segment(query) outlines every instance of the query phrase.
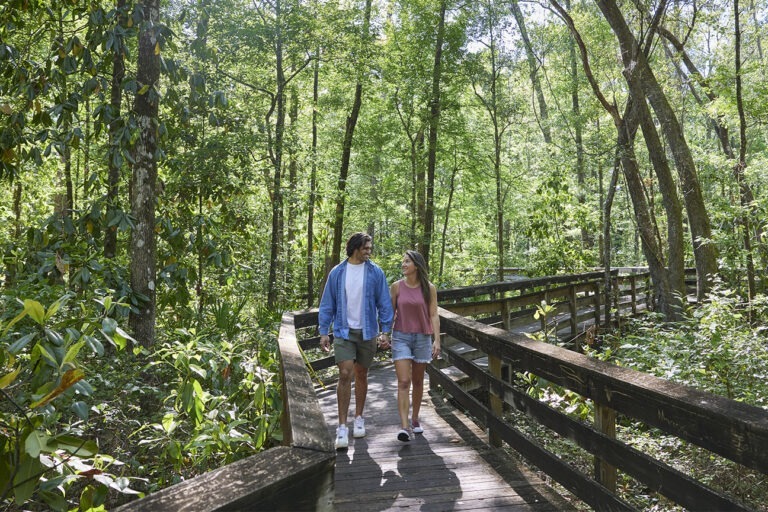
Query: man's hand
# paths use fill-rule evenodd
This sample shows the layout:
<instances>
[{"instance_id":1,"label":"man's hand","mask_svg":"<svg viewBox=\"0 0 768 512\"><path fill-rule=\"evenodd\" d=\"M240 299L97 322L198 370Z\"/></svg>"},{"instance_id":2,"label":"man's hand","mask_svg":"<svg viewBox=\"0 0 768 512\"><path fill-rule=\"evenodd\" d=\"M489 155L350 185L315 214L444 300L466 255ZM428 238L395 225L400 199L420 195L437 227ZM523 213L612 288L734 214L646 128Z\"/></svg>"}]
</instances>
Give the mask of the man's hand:
<instances>
[{"instance_id":1,"label":"man's hand","mask_svg":"<svg viewBox=\"0 0 768 512\"><path fill-rule=\"evenodd\" d=\"M322 335L320 338L320 347L322 351L326 353L330 351L330 337L327 335Z\"/></svg>"},{"instance_id":2,"label":"man's hand","mask_svg":"<svg viewBox=\"0 0 768 512\"><path fill-rule=\"evenodd\" d=\"M380 348L385 349L385 350L390 348L390 333L382 333L378 338L378 343Z\"/></svg>"}]
</instances>

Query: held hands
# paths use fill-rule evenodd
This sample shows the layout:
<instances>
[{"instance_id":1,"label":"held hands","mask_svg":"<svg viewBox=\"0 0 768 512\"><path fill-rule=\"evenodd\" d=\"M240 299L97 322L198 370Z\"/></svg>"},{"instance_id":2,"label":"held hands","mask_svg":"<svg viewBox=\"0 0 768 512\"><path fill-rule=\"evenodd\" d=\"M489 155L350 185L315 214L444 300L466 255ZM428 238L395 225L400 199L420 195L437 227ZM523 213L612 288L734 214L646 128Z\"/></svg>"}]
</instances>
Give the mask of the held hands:
<instances>
[{"instance_id":1,"label":"held hands","mask_svg":"<svg viewBox=\"0 0 768 512\"><path fill-rule=\"evenodd\" d=\"M391 333L383 333L378 336L377 341L378 339L378 346L383 349L389 349L391 345L390 334Z\"/></svg>"}]
</instances>

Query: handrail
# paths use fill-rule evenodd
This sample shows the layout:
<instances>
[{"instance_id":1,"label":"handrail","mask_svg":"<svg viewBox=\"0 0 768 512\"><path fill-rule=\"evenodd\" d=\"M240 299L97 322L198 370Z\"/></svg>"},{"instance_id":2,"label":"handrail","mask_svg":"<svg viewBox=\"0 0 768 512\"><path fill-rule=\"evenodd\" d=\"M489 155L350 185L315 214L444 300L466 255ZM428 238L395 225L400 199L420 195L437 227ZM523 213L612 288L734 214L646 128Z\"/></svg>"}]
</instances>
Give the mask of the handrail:
<instances>
[{"instance_id":1,"label":"handrail","mask_svg":"<svg viewBox=\"0 0 768 512\"><path fill-rule=\"evenodd\" d=\"M283 445L262 452L159 491L139 500L131 502L117 509L121 512L165 512L169 511L202 512L232 510L310 510L329 511L333 509L334 473L336 454L296 337L296 325L305 326L312 323L312 312L298 312L283 314L278 338L283 402L284 407L282 417Z\"/></svg>"},{"instance_id":2,"label":"handrail","mask_svg":"<svg viewBox=\"0 0 768 512\"><path fill-rule=\"evenodd\" d=\"M446 334L508 364L517 372L529 372L578 393L594 402L602 415L609 411L618 412L709 450L735 462L768 474L768 414L765 410L594 359L554 345L537 341L460 316L440 307L441 328ZM442 352L449 363L468 375L489 396L489 402L500 400L590 452L603 463L616 467L686 508L697 510L749 510L743 504L710 488L694 479L618 441L599 428L582 424L534 399L521 390L478 365L444 343ZM593 478L580 472L504 421L499 411L494 411L466 392L433 364L428 369L431 385L439 385L490 430L491 435L504 441L595 509L630 510L631 506Z\"/></svg>"}]
</instances>

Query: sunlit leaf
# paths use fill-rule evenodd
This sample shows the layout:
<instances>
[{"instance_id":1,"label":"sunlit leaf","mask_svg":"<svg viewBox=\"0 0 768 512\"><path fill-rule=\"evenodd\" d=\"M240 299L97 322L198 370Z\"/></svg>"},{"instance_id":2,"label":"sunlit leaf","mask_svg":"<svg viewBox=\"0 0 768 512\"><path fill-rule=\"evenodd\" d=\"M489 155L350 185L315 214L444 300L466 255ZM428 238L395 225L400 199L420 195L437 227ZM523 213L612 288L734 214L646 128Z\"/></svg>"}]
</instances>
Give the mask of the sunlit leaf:
<instances>
[{"instance_id":1,"label":"sunlit leaf","mask_svg":"<svg viewBox=\"0 0 768 512\"><path fill-rule=\"evenodd\" d=\"M4 389L14 382L21 370L21 367L17 367L15 370L7 374L0 378L0 389Z\"/></svg>"},{"instance_id":2,"label":"sunlit leaf","mask_svg":"<svg viewBox=\"0 0 768 512\"><path fill-rule=\"evenodd\" d=\"M27 314L38 324L43 325L45 317L45 311L42 305L38 302L27 298L24 302L24 309Z\"/></svg>"},{"instance_id":3,"label":"sunlit leaf","mask_svg":"<svg viewBox=\"0 0 768 512\"><path fill-rule=\"evenodd\" d=\"M39 400L29 405L31 409L45 405L68 389L73 385L84 378L84 372L79 369L70 369L62 376L60 384L53 390Z\"/></svg>"}]
</instances>

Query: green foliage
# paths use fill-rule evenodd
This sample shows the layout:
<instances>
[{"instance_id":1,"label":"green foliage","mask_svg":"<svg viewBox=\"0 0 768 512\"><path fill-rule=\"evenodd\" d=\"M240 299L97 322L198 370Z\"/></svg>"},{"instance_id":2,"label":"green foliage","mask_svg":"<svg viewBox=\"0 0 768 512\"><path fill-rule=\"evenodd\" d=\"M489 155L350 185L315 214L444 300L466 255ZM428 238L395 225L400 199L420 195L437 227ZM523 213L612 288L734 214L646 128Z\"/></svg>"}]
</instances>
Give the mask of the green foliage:
<instances>
[{"instance_id":1,"label":"green foliage","mask_svg":"<svg viewBox=\"0 0 768 512\"><path fill-rule=\"evenodd\" d=\"M759 296L749 305L731 290L720 287L702 304L694 310L693 315L688 321L667 325L641 320L632 324L629 331L618 336L611 343L618 347L613 354L625 365L647 373L709 391L726 397L760 406L768 406L768 388L767 384L768 353L765 326L768 321L765 296Z\"/></svg>"},{"instance_id":2,"label":"green foliage","mask_svg":"<svg viewBox=\"0 0 768 512\"><path fill-rule=\"evenodd\" d=\"M5 505L11 502L20 507L32 502L45 503L51 510L68 510L73 493L82 492L84 502L97 507L105 502L108 488L132 494L128 479L115 476L110 471L118 461L101 453L95 440L84 435L90 416L89 401L93 390L87 377L90 372L88 363L105 355L104 341L124 348L129 336L120 329L112 317L116 306L109 297L98 297L91 303L71 304L72 295L66 294L46 308L36 300L26 299L16 315L0 323L0 392L4 398L0 412L0 498ZM12 306L5 296L5 306Z\"/></svg>"},{"instance_id":3,"label":"green foliage","mask_svg":"<svg viewBox=\"0 0 768 512\"><path fill-rule=\"evenodd\" d=\"M269 447L281 438L279 423L282 405L277 378L279 366L272 352L258 349L260 341L265 342L270 337L259 329L248 330L245 340L236 307L219 304L210 311L210 322L218 321L220 327L212 327L198 334L178 328L171 339L159 345L144 370L157 382L164 384L155 391L159 410L151 412L149 421L131 434L136 440L139 452L136 456L145 473L153 476L154 481L174 480L174 475L192 476L208 469L215 468Z\"/></svg>"}]
</instances>

